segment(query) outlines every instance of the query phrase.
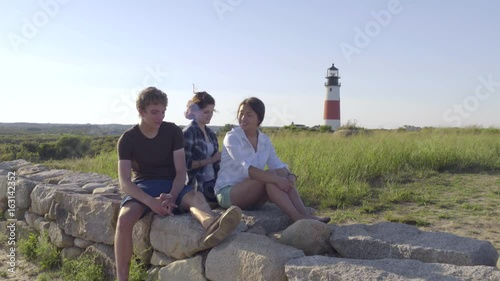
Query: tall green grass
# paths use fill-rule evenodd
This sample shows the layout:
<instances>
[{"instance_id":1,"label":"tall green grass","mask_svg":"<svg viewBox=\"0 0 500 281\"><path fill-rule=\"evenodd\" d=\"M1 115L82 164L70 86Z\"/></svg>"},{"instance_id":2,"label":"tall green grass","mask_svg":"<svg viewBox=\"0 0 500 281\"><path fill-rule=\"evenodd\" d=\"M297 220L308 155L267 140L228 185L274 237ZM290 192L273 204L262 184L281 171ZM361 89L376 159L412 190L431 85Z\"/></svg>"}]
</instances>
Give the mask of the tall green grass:
<instances>
[{"instance_id":1,"label":"tall green grass","mask_svg":"<svg viewBox=\"0 0 500 281\"><path fill-rule=\"evenodd\" d=\"M298 188L306 204L324 208L338 208L362 204L365 199L373 195L374 187L387 185L431 172L500 172L500 129L485 129L472 127L459 129L439 129L431 128L416 132L379 130L365 131L361 134L348 137L340 137L330 133L304 132L283 132L273 133L271 137L278 155L298 176ZM117 178L117 153L109 152L101 154L94 158L48 162L47 165L56 168L64 168L89 172L96 172L109 175L113 178ZM387 200L400 200L409 194L394 193L395 198Z\"/></svg>"},{"instance_id":2,"label":"tall green grass","mask_svg":"<svg viewBox=\"0 0 500 281\"><path fill-rule=\"evenodd\" d=\"M55 160L47 161L43 163L45 165L51 168L56 169L66 169L85 172L96 172L101 174L108 175L113 178L118 178L117 168L118 158L116 152L105 152L100 154L95 157L88 157L77 159Z\"/></svg>"},{"instance_id":3,"label":"tall green grass","mask_svg":"<svg viewBox=\"0 0 500 281\"><path fill-rule=\"evenodd\" d=\"M272 139L278 155L299 177L298 182L299 190L306 201L310 204L326 207L340 207L360 204L364 198L371 195L372 189L370 183L379 182L385 183L400 180L403 175L414 175L431 171L440 172L446 171L455 172L463 172L500 171L500 130L482 129L430 129L417 132L379 131L348 137L337 137L333 134L303 133L273 135Z\"/></svg>"}]
</instances>

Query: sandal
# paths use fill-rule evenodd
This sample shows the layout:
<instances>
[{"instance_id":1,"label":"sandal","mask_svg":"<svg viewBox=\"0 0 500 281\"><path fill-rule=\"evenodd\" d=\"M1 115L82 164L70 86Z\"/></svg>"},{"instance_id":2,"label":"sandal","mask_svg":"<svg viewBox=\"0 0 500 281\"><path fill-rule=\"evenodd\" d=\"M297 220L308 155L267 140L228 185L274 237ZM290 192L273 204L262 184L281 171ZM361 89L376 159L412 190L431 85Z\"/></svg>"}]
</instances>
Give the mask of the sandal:
<instances>
[{"instance_id":1,"label":"sandal","mask_svg":"<svg viewBox=\"0 0 500 281\"><path fill-rule=\"evenodd\" d=\"M206 235L203 241L203 245L208 248L212 248L222 242L228 235L232 233L234 229L238 226L241 220L241 215L242 213L240 208L236 206L231 206L222 214L208 227L206 231Z\"/></svg>"}]
</instances>

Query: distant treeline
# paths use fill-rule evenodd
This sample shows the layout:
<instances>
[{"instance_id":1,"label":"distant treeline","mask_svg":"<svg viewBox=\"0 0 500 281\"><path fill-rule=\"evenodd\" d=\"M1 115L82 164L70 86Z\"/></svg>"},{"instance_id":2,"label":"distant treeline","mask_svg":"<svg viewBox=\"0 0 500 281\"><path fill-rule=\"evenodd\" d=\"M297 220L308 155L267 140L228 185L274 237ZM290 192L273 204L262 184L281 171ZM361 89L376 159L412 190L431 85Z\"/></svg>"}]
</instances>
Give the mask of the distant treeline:
<instances>
[{"instance_id":1,"label":"distant treeline","mask_svg":"<svg viewBox=\"0 0 500 281\"><path fill-rule=\"evenodd\" d=\"M121 135L124 131L133 126L134 125L108 124L104 125L88 124L54 124L32 123L0 123L0 135L43 135L48 134L85 135L100 136L117 135Z\"/></svg>"},{"instance_id":2,"label":"distant treeline","mask_svg":"<svg viewBox=\"0 0 500 281\"><path fill-rule=\"evenodd\" d=\"M30 135L20 136L4 135L0 137L0 161L8 161L16 159L24 159L31 162L35 162L42 161L80 158L88 156L93 157L103 152L107 152L115 150L117 141L120 136L97 136L93 137L76 135Z\"/></svg>"}]
</instances>

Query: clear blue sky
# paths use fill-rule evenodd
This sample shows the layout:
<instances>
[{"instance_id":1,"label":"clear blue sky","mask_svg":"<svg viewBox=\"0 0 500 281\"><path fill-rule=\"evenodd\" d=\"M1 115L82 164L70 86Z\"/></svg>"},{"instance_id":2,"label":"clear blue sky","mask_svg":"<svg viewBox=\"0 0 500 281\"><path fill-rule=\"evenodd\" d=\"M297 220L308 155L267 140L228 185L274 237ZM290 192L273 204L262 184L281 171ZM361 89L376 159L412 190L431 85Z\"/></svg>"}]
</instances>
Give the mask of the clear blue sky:
<instances>
[{"instance_id":1,"label":"clear blue sky","mask_svg":"<svg viewBox=\"0 0 500 281\"><path fill-rule=\"evenodd\" d=\"M264 125L282 126L293 122L308 125L322 124L326 69L333 63L340 69L342 86L340 90L342 124L350 120L368 128L396 128L403 125L428 126L464 126L475 125L500 127L500 16L500 0L443 0L305 1L226 0L158 1L102 1L40 0L36 1L1 1L0 20L0 122L131 124L138 122L134 101L138 91L146 86L154 85L165 91L170 98L165 120L184 125L189 122L183 117L186 102L192 95L192 84L214 95L218 112L211 121L215 126L235 122L237 104L246 97L257 96L265 102L267 110Z\"/></svg>"}]
</instances>

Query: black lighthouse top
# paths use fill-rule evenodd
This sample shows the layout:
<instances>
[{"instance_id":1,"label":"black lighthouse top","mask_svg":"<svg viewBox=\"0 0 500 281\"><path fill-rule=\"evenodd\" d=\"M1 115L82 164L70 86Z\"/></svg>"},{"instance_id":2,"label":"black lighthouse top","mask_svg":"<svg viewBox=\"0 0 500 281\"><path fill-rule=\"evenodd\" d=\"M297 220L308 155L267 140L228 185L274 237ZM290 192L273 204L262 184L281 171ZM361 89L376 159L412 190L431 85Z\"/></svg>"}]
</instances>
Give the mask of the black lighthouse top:
<instances>
[{"instance_id":1,"label":"black lighthouse top","mask_svg":"<svg viewBox=\"0 0 500 281\"><path fill-rule=\"evenodd\" d=\"M325 86L339 86L341 85L339 81L340 77L339 74L339 70L338 70L333 63L331 67L327 69L327 75L326 77L327 81L325 84Z\"/></svg>"}]
</instances>

